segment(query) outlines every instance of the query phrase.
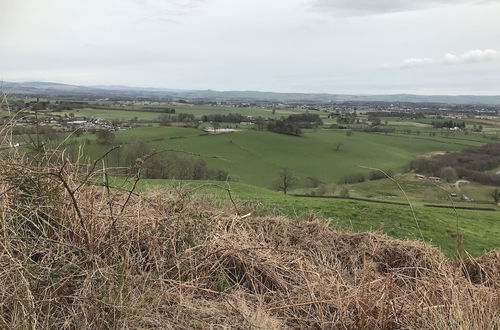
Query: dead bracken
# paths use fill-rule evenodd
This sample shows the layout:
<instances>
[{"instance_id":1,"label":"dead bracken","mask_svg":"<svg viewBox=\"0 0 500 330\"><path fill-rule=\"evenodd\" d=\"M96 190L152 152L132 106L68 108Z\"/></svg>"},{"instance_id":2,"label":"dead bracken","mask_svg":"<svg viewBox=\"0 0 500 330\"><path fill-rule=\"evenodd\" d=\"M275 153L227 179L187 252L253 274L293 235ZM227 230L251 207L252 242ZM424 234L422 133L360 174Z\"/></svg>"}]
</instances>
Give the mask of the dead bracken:
<instances>
[{"instance_id":1,"label":"dead bracken","mask_svg":"<svg viewBox=\"0 0 500 330\"><path fill-rule=\"evenodd\" d=\"M0 327L14 329L28 328L73 329L204 329L208 328L267 329L293 328L376 329L498 329L500 304L499 252L495 251L483 257L461 261L448 259L439 250L420 242L395 240L375 233L351 233L332 230L326 222L313 219L299 221L273 217L239 216L231 205L179 189L140 194L130 189L111 187L105 183L106 170L91 166L75 166L58 153L43 152L30 158L12 153L3 155L0 170L0 204L2 236L0 250ZM239 210L247 212L253 206L237 205Z\"/></svg>"}]
</instances>

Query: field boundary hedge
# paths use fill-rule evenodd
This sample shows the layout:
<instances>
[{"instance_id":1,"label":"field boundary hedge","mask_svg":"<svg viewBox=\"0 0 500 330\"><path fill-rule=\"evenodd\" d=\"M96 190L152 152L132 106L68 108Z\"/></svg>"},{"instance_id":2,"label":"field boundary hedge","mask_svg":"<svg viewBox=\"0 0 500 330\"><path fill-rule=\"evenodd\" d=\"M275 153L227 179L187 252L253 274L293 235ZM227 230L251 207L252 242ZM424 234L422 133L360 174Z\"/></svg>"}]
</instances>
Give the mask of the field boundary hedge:
<instances>
[{"instance_id":1,"label":"field boundary hedge","mask_svg":"<svg viewBox=\"0 0 500 330\"><path fill-rule=\"evenodd\" d=\"M485 208L477 207L457 206L443 205L431 204L424 204L424 207L444 208L455 209L466 210L470 210L489 211L497 211L497 209L493 208Z\"/></svg>"},{"instance_id":2,"label":"field boundary hedge","mask_svg":"<svg viewBox=\"0 0 500 330\"><path fill-rule=\"evenodd\" d=\"M377 200L373 199L354 197L329 196L314 196L302 194L290 194L290 196L299 197L312 198L335 199L337 199L363 201L382 204L400 205L405 206L410 206L410 203L391 201ZM463 206L441 205L435 204L423 204L424 207L445 208L449 209L468 210L491 211L498 211L494 208L471 207Z\"/></svg>"},{"instance_id":3,"label":"field boundary hedge","mask_svg":"<svg viewBox=\"0 0 500 330\"><path fill-rule=\"evenodd\" d=\"M363 201L370 202L386 204L401 205L406 206L410 206L410 204L409 203L401 202L389 201L370 199L366 198L352 197L331 196L314 196L302 194L290 194L290 196L299 197L317 198L334 199L338 199Z\"/></svg>"}]
</instances>

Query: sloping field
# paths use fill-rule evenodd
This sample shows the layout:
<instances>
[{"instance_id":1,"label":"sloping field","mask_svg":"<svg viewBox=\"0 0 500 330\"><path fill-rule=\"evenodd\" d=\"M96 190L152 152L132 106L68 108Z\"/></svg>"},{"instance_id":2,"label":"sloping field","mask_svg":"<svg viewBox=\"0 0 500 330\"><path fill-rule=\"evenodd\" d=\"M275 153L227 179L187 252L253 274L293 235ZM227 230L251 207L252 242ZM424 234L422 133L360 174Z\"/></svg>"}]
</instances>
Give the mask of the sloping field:
<instances>
[{"instance_id":1,"label":"sloping field","mask_svg":"<svg viewBox=\"0 0 500 330\"><path fill-rule=\"evenodd\" d=\"M230 189L232 198L242 204L254 214L262 216L283 216L295 219L300 219L314 214L330 222L331 228L355 232L374 231L386 234L394 238L403 239L423 240L438 248L449 257L455 257L457 245L457 223L461 237L461 246L465 252L474 256L480 256L500 246L500 225L498 212L426 208L416 205L413 210L409 206L390 205L348 200L313 198L303 198L288 196L259 187L233 182L228 185L224 183L212 181L184 181L143 179L139 181L138 188L142 191L167 191L179 189L221 200L229 203L229 197L226 189ZM115 178L112 182L115 186L131 188L133 182L123 185L123 178Z\"/></svg>"},{"instance_id":2,"label":"sloping field","mask_svg":"<svg viewBox=\"0 0 500 330\"><path fill-rule=\"evenodd\" d=\"M375 167L399 171L411 160L418 155L434 151L454 151L486 143L480 138L449 138L402 135L392 135L361 133L355 132L353 136L346 136L345 131L340 130L324 130L307 132L302 138L266 132L247 130L230 134L216 135L201 135L202 132L192 129L157 127L155 128L142 128L117 132L117 143L128 143L134 139L140 139L158 150L167 149L176 149L188 151L207 156L219 156L219 159L209 158L205 159L210 167L228 170L231 175L239 178L245 183L269 188L277 176L280 168L288 167L295 171L303 182L308 177L316 177L329 182L336 181L344 175L355 172L369 172L359 166ZM90 145L86 148L89 154L100 155L106 150L106 146ZM340 150L336 152L334 145L337 141L343 144Z\"/></svg>"}]
</instances>

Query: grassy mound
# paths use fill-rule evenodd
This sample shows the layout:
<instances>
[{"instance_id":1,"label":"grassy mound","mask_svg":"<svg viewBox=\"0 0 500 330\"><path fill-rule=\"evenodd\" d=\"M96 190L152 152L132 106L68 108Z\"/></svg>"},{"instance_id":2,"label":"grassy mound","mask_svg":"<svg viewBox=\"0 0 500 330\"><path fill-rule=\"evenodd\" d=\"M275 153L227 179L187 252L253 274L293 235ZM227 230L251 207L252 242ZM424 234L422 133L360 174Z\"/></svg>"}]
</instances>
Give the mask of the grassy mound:
<instances>
[{"instance_id":1,"label":"grassy mound","mask_svg":"<svg viewBox=\"0 0 500 330\"><path fill-rule=\"evenodd\" d=\"M106 177L106 169L96 170L97 166L75 167L58 154L45 152L28 158L14 154L2 157L0 169L0 228L2 235L0 250L0 328L102 329L129 328L300 328L385 329L389 328L428 329L491 329L500 327L500 303L499 254L497 250L484 257L462 261L448 259L438 250L420 242L395 240L376 234L332 231L326 222L313 219L292 221L282 218L240 216L251 209L252 205L237 205L239 215L232 205L223 205L215 200L178 189L142 194L95 184L95 177Z\"/></svg>"}]
</instances>

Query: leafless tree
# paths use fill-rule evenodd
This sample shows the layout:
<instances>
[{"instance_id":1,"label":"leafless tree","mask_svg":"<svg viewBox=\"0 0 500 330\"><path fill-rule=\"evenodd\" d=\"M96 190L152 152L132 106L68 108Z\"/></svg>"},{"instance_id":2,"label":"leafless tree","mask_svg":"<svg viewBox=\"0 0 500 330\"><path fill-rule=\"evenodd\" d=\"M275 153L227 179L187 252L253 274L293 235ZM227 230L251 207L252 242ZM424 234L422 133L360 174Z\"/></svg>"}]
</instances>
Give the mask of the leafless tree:
<instances>
[{"instance_id":1,"label":"leafless tree","mask_svg":"<svg viewBox=\"0 0 500 330\"><path fill-rule=\"evenodd\" d=\"M334 145L334 150L336 151L340 151L340 150L343 145L343 143L341 142L335 142Z\"/></svg>"},{"instance_id":2,"label":"leafless tree","mask_svg":"<svg viewBox=\"0 0 500 330\"><path fill-rule=\"evenodd\" d=\"M296 186L298 179L297 177L291 169L287 168L282 168L279 175L279 178L274 182L273 187L278 191L283 191L284 194L287 194L290 189Z\"/></svg>"},{"instance_id":3,"label":"leafless tree","mask_svg":"<svg viewBox=\"0 0 500 330\"><path fill-rule=\"evenodd\" d=\"M496 189L492 191L491 196L495 202L496 203L498 204L500 201L500 189Z\"/></svg>"}]
</instances>

